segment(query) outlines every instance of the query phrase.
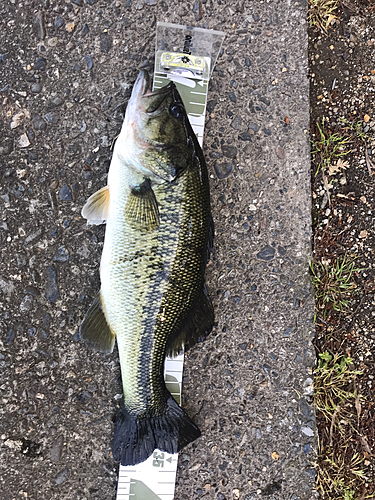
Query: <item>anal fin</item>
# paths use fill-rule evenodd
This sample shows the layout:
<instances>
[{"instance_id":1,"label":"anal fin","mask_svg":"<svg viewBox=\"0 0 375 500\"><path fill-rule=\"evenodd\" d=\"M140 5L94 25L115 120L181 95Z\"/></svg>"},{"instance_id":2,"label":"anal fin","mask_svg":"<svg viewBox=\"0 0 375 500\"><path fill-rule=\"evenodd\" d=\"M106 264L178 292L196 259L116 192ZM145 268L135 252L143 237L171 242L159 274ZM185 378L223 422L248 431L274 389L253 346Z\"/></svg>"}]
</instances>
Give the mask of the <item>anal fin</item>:
<instances>
[{"instance_id":1,"label":"anal fin","mask_svg":"<svg viewBox=\"0 0 375 500\"><path fill-rule=\"evenodd\" d=\"M159 212L156 198L151 186L151 183L149 179L145 179L143 183L133 188L132 189L125 207L125 216L127 220L134 228L139 229L148 230L148 231L156 229L159 225Z\"/></svg>"},{"instance_id":2,"label":"anal fin","mask_svg":"<svg viewBox=\"0 0 375 500\"><path fill-rule=\"evenodd\" d=\"M101 302L101 296L99 292L89 309L80 326L80 336L89 348L104 353L109 353L113 351L115 337L110 328L105 317Z\"/></svg>"},{"instance_id":3,"label":"anal fin","mask_svg":"<svg viewBox=\"0 0 375 500\"><path fill-rule=\"evenodd\" d=\"M205 284L203 284L201 291L188 314L179 334L173 338L170 339L167 348L167 356L173 357L180 353L183 348L187 350L194 345L197 341L205 339L212 329L214 321L214 313L212 303Z\"/></svg>"},{"instance_id":4,"label":"anal fin","mask_svg":"<svg viewBox=\"0 0 375 500\"><path fill-rule=\"evenodd\" d=\"M87 224L96 225L104 223L108 218L110 199L110 195L109 186L107 185L96 192L89 198L83 208L81 213L83 217L87 219Z\"/></svg>"}]
</instances>

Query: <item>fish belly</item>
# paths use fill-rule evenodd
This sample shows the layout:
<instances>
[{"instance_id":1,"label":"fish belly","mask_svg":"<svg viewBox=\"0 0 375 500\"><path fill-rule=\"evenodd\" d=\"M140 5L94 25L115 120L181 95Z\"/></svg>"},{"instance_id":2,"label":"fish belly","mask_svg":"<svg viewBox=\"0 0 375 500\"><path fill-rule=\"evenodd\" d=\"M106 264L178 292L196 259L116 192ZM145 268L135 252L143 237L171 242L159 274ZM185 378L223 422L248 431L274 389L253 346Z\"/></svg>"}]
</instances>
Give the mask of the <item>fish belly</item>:
<instances>
[{"instance_id":1,"label":"fish belly","mask_svg":"<svg viewBox=\"0 0 375 500\"><path fill-rule=\"evenodd\" d=\"M156 404L155 398L162 397L161 381L168 331L162 332L165 338L155 338L155 326L160 315L161 303L167 287L171 268L175 257L178 244L178 231L181 221L181 202L171 216L163 211L163 192L159 188L160 225L155 231L135 230L124 218L126 196L121 203L117 203L116 209L107 222L105 240L101 265L101 294L107 320L111 329L115 334L118 342L125 407L132 413L140 413L146 410L152 402Z\"/></svg>"}]
</instances>

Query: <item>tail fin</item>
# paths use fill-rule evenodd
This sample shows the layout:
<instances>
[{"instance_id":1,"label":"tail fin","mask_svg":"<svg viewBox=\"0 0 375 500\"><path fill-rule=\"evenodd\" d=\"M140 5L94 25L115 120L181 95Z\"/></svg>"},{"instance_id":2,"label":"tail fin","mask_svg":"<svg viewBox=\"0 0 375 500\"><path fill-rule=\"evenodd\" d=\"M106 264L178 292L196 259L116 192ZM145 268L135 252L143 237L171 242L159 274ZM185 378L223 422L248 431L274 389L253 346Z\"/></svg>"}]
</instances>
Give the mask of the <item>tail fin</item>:
<instances>
[{"instance_id":1,"label":"tail fin","mask_svg":"<svg viewBox=\"0 0 375 500\"><path fill-rule=\"evenodd\" d=\"M171 454L176 453L188 444L198 438L201 434L198 428L184 411L170 395L166 404L166 410L160 415L156 416L146 413L142 415L133 415L128 412L124 406L121 407L117 416L112 450L114 459L121 462L122 465L135 465L144 461L157 449Z\"/></svg>"}]
</instances>

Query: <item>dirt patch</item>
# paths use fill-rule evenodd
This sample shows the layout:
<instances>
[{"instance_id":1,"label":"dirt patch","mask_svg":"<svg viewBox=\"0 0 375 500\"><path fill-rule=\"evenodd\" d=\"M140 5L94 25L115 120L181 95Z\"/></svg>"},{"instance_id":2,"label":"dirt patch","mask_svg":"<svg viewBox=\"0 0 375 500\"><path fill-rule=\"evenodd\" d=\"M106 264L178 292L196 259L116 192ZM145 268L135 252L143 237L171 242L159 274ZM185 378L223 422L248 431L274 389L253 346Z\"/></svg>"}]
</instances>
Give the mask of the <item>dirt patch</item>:
<instances>
[{"instance_id":1,"label":"dirt patch","mask_svg":"<svg viewBox=\"0 0 375 500\"><path fill-rule=\"evenodd\" d=\"M316 323L317 332L315 344L318 354L327 353L332 356L340 356L337 367L343 359L349 360L350 368L353 372L346 382L345 389L354 396L341 403L339 397L333 400L333 413L329 419L322 410L318 412L318 424L320 435L320 472L318 484L323 498L357 499L374 497L374 431L373 422L375 411L374 385L375 331L374 323L375 313L374 255L375 241L374 221L375 217L375 112L374 100L375 82L375 29L374 6L368 3L343 2L336 13L338 17L325 34L312 27L309 34L309 56L311 83L312 188L314 232L314 270L326 284L343 262L353 262L352 271L346 283L351 286L337 299L327 299L325 306L317 310Z\"/></svg>"}]
</instances>

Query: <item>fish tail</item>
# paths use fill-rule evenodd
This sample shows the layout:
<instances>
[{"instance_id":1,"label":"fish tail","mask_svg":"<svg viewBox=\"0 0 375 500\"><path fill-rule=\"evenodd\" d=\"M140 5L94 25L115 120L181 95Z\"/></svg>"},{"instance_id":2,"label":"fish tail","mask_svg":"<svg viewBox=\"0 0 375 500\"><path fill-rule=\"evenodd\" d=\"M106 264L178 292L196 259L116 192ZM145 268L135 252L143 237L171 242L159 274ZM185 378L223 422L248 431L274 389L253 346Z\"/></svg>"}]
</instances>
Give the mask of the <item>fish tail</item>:
<instances>
[{"instance_id":1,"label":"fish tail","mask_svg":"<svg viewBox=\"0 0 375 500\"><path fill-rule=\"evenodd\" d=\"M170 395L166 403L165 411L159 415L154 415L150 409L142 414L132 415L123 405L119 410L116 421L112 451L114 459L121 462L122 466L135 465L144 461L157 449L172 454L176 453L188 444L198 438L201 434L199 429L179 405L175 401Z\"/></svg>"}]
</instances>

